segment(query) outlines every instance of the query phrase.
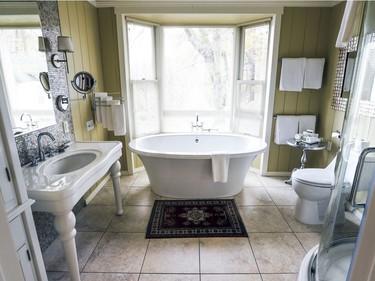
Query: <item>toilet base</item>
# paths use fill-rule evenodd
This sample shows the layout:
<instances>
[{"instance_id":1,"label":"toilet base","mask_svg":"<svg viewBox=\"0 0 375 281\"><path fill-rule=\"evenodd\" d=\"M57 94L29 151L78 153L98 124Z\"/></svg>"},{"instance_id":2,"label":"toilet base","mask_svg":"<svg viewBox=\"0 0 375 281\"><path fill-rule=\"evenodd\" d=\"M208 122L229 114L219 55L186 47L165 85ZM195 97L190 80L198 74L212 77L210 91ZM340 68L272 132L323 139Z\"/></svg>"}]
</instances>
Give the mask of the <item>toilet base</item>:
<instances>
[{"instance_id":1,"label":"toilet base","mask_svg":"<svg viewBox=\"0 0 375 281\"><path fill-rule=\"evenodd\" d=\"M304 199L298 198L295 205L294 210L294 217L300 222L306 224L312 225L316 225L323 224L326 210L327 207L329 202L329 198L325 200L319 201L311 201Z\"/></svg>"}]
</instances>

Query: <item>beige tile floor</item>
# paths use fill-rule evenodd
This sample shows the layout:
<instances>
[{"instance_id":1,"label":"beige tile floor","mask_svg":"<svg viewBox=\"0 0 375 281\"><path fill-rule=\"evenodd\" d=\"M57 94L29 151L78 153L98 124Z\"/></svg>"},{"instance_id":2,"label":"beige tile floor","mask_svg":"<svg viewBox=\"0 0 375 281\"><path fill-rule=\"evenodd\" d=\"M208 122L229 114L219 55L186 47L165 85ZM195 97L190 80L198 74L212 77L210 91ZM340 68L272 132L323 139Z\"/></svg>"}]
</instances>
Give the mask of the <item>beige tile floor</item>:
<instances>
[{"instance_id":1,"label":"beige tile floor","mask_svg":"<svg viewBox=\"0 0 375 281\"><path fill-rule=\"evenodd\" d=\"M283 281L296 280L300 264L307 251L319 242L321 227L301 225L293 218L293 207L296 195L291 186L283 183L284 178L262 177L249 172L242 192L234 197L249 235L249 238L194 238L172 239L145 239L145 232L154 199L163 199L151 192L145 171L135 175L121 177L121 190L123 198L124 214L116 217L111 182L106 185L100 192L77 216L77 231L76 242L82 281L115 281L119 280L132 281L256 281ZM43 254L49 280L69 280L61 244L57 239Z\"/></svg>"}]
</instances>

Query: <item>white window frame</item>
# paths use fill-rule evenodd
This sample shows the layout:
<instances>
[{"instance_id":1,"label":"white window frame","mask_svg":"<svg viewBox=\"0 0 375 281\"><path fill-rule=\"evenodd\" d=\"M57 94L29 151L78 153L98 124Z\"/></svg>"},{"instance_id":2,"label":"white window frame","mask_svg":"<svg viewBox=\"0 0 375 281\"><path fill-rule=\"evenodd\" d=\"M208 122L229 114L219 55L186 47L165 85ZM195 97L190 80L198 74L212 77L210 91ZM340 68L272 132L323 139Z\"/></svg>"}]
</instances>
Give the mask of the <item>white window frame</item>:
<instances>
[{"instance_id":1,"label":"white window frame","mask_svg":"<svg viewBox=\"0 0 375 281\"><path fill-rule=\"evenodd\" d=\"M271 16L270 37L269 46L270 50L269 55L267 71L268 82L266 86L267 95L265 100L264 127L262 138L269 144L271 140L271 135L274 103L276 87L276 79L282 15L284 11L284 7L271 7L266 5L247 3L240 3L228 5L204 3L194 6L186 4L176 5L172 6L166 3L147 3L142 5L138 4L127 5L126 7L115 7L118 43L119 60L120 68L120 75L125 78L129 70L125 63L127 56L125 52L126 40L125 16L129 15L134 17L138 14L175 14L184 13L189 14L202 13L219 14L223 13L237 15L251 14L266 15ZM125 79L121 79L121 94L126 103L127 115L127 127L129 129L125 137L126 157L127 169L130 174L134 174L133 155L127 147L127 145L133 137L132 132L132 115L129 110L129 83ZM268 166L269 150L267 149L261 157L259 173L263 175L272 175L268 171Z\"/></svg>"},{"instance_id":2,"label":"white window frame","mask_svg":"<svg viewBox=\"0 0 375 281\"><path fill-rule=\"evenodd\" d=\"M266 112L265 103L267 95L266 87L267 85L267 79L269 79L268 72L269 62L269 56L267 59L266 73L266 77L265 81L259 80L244 80L243 77L244 64L245 42L245 33L247 28L255 27L264 24L268 21L269 27L268 49L267 53L270 54L270 42L272 22L272 18L265 18L263 19L238 25L241 29L239 31L241 34L239 39L240 43L239 49L240 49L239 55L238 72L237 76L238 78L234 83L236 88L234 89L235 101L233 110L235 117L233 120L234 124L233 128L235 132L239 132L239 123L240 115L246 115L246 116L258 119L266 119L264 113ZM263 86L263 96L260 107L263 110L260 112L256 112L245 110L240 110L239 102L240 100L240 88L242 84L253 85L259 85ZM265 129L263 121L262 130L262 134Z\"/></svg>"}]
</instances>

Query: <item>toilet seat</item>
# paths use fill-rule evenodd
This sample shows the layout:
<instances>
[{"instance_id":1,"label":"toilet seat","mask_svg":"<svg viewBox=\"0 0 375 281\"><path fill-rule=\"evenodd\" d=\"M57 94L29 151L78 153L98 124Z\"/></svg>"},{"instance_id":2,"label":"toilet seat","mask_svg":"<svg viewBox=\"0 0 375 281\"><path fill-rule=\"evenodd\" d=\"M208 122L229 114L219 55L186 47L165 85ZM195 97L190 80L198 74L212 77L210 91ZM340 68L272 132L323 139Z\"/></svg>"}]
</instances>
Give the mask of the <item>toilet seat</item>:
<instances>
[{"instance_id":1,"label":"toilet seat","mask_svg":"<svg viewBox=\"0 0 375 281\"><path fill-rule=\"evenodd\" d=\"M292 173L292 180L299 183L320 188L329 188L332 186L333 180L333 175L331 171L328 171L324 169L316 169L310 168L312 169L300 169Z\"/></svg>"}]
</instances>

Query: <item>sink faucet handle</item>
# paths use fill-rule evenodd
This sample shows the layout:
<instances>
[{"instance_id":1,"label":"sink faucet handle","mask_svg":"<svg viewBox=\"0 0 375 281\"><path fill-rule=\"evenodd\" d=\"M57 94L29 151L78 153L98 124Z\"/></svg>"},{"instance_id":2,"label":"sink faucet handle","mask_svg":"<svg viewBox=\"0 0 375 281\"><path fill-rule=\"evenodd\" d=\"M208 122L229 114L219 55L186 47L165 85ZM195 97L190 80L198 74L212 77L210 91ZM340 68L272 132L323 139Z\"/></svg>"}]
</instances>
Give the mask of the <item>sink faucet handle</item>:
<instances>
[{"instance_id":1,"label":"sink faucet handle","mask_svg":"<svg viewBox=\"0 0 375 281\"><path fill-rule=\"evenodd\" d=\"M69 147L68 143L70 142L65 142L67 143L64 143L58 147L58 152L61 153L65 152L65 150Z\"/></svg>"},{"instance_id":2,"label":"sink faucet handle","mask_svg":"<svg viewBox=\"0 0 375 281\"><path fill-rule=\"evenodd\" d=\"M31 163L30 166L33 167L37 166L38 164L37 156L36 158L33 154L32 156L29 156L30 162Z\"/></svg>"}]
</instances>

